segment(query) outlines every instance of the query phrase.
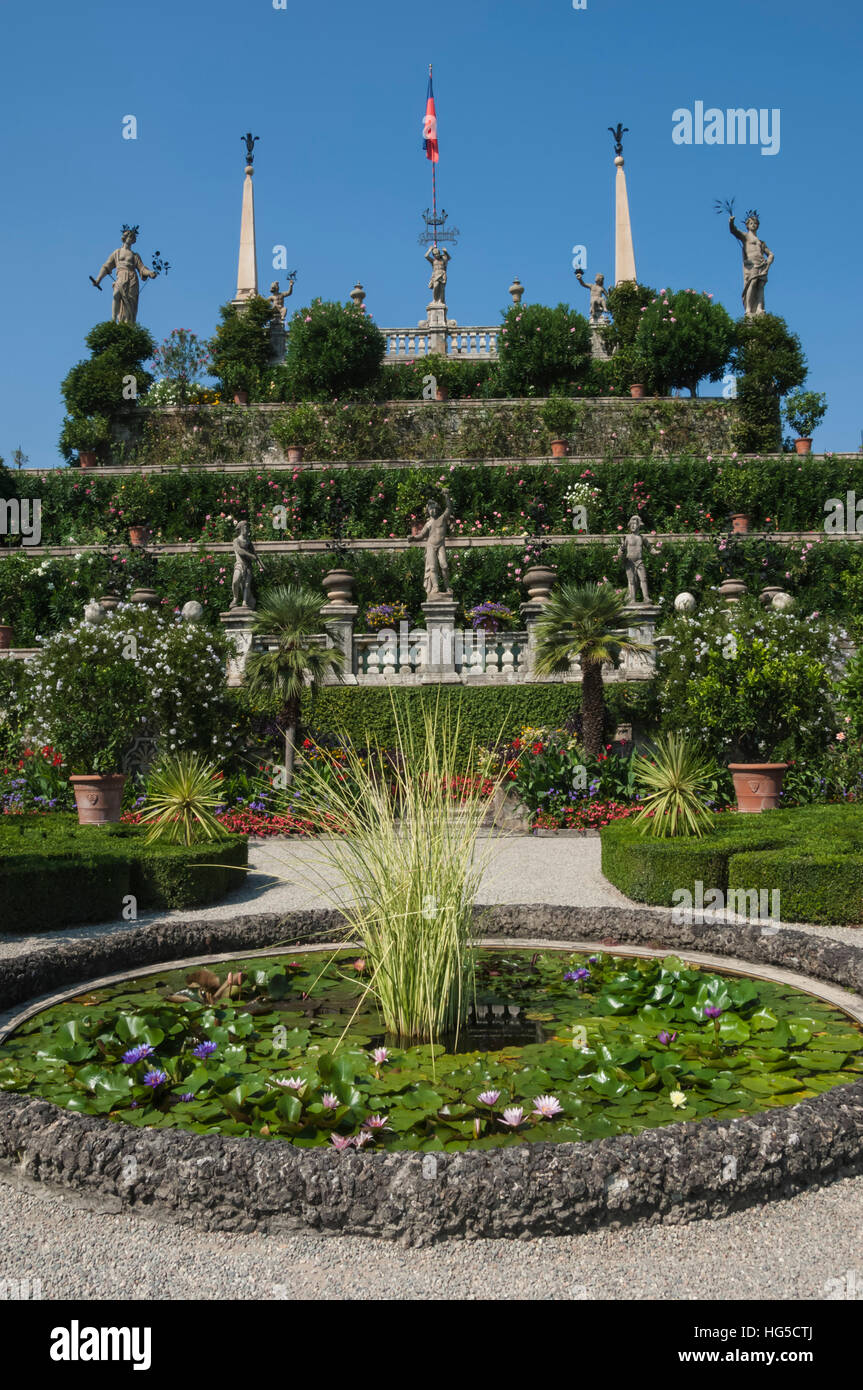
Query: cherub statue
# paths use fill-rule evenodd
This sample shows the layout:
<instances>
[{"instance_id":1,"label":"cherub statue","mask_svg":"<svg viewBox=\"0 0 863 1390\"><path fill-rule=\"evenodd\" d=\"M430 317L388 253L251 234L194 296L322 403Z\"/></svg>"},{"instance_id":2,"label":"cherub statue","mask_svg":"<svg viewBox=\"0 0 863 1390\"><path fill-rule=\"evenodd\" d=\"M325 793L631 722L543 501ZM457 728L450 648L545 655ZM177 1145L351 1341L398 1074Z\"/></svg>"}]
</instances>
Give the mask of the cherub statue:
<instances>
[{"instance_id":1,"label":"cherub statue","mask_svg":"<svg viewBox=\"0 0 863 1390\"><path fill-rule=\"evenodd\" d=\"M621 537L618 555L623 558L627 577L628 599L629 604L638 604L636 585L637 580L641 590L641 602L645 604L650 602L648 591L647 577L644 556L647 543L640 533L643 528L643 524L639 516L635 515L630 518L627 528L627 534Z\"/></svg>"},{"instance_id":2,"label":"cherub statue","mask_svg":"<svg viewBox=\"0 0 863 1390\"><path fill-rule=\"evenodd\" d=\"M426 507L427 520L420 532L410 539L425 540L425 558L424 583L427 599L431 599L450 595L448 565L445 545L451 513L451 500L449 494L444 492L446 507L441 511L440 504L434 499L429 500Z\"/></svg>"},{"instance_id":3,"label":"cherub statue","mask_svg":"<svg viewBox=\"0 0 863 1390\"><path fill-rule=\"evenodd\" d=\"M578 268L575 272L578 283L590 293L590 303L589 316L591 325L598 325L610 321L607 306L607 293L604 287L604 273L598 272L593 284L588 284L584 281L582 269Z\"/></svg>"}]
</instances>

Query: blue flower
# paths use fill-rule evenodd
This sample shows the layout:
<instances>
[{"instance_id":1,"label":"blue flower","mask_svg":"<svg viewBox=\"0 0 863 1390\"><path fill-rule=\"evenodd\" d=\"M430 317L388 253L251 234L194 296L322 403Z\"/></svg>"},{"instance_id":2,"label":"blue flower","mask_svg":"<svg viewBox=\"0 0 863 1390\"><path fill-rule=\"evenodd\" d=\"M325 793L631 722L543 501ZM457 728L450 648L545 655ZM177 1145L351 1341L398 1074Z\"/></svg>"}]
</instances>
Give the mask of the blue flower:
<instances>
[{"instance_id":1,"label":"blue flower","mask_svg":"<svg viewBox=\"0 0 863 1390\"><path fill-rule=\"evenodd\" d=\"M147 1044L141 1044L123 1053L121 1060L122 1062L128 1065L133 1065L145 1059L151 1055L154 1050L152 1046Z\"/></svg>"},{"instance_id":2,"label":"blue flower","mask_svg":"<svg viewBox=\"0 0 863 1390\"><path fill-rule=\"evenodd\" d=\"M211 1056L217 1049L217 1043L209 1040L205 1040L192 1049L192 1055L200 1060L204 1060Z\"/></svg>"},{"instance_id":3,"label":"blue flower","mask_svg":"<svg viewBox=\"0 0 863 1390\"><path fill-rule=\"evenodd\" d=\"M152 1070L143 1076L143 1084L154 1089L168 1080L166 1072L159 1070Z\"/></svg>"}]
</instances>

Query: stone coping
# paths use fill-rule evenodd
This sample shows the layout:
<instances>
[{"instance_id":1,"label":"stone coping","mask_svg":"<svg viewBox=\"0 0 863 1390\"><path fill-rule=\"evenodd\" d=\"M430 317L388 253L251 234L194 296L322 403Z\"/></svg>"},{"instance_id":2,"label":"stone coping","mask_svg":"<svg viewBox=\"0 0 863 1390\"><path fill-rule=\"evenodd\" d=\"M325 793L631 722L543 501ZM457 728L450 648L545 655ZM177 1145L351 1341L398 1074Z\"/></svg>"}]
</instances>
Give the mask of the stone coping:
<instances>
[{"instance_id":1,"label":"stone coping","mask_svg":"<svg viewBox=\"0 0 863 1390\"><path fill-rule=\"evenodd\" d=\"M15 1180L43 1182L113 1211L132 1210L208 1230L366 1234L416 1244L451 1237L555 1235L643 1221L680 1221L718 1215L863 1170L863 1081L790 1106L735 1119L682 1122L634 1135L581 1143L529 1143L504 1149L425 1154L306 1150L276 1141L133 1128L100 1117L75 1114L36 1098L0 1093L0 1167ZM477 933L502 945L517 942L577 948L579 942L638 949L638 953L697 952L718 969L793 972L788 981L815 992L812 981L841 988L826 995L861 1018L863 987L863 949L791 930L778 931L753 925L674 925L668 910L507 905L477 910ZM317 944L339 937L343 919L335 911L309 910L282 916L267 914L228 921L165 922L97 939L71 941L0 962L0 1009L109 975L126 977L195 957L253 955L262 949Z\"/></svg>"}]
</instances>

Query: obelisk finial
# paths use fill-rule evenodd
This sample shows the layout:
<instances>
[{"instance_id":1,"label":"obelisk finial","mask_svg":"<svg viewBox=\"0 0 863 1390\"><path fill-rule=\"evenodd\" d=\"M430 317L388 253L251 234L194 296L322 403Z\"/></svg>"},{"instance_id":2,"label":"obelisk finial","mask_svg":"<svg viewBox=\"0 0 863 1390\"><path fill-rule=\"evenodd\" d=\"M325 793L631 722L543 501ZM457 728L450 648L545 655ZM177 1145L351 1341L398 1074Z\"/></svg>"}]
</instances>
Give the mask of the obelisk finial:
<instances>
[{"instance_id":1,"label":"obelisk finial","mask_svg":"<svg viewBox=\"0 0 863 1390\"><path fill-rule=\"evenodd\" d=\"M624 165L622 136L629 131L621 122L615 127L608 128L614 140L615 152L614 163L616 167L615 196L615 284L637 280Z\"/></svg>"},{"instance_id":2,"label":"obelisk finial","mask_svg":"<svg viewBox=\"0 0 863 1390\"><path fill-rule=\"evenodd\" d=\"M246 161L243 193L237 286L235 304L258 295L253 177L254 146L259 137L249 132L241 137L246 146Z\"/></svg>"}]
</instances>

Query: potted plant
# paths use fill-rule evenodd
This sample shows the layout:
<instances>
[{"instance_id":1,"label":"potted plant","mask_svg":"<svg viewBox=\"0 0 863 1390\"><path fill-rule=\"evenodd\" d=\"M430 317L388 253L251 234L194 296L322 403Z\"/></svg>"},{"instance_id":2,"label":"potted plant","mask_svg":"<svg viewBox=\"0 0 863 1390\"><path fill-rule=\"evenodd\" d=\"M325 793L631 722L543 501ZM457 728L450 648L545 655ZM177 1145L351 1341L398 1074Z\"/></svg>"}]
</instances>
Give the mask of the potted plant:
<instances>
[{"instance_id":1,"label":"potted plant","mask_svg":"<svg viewBox=\"0 0 863 1390\"><path fill-rule=\"evenodd\" d=\"M783 407L783 414L786 421L799 437L795 441L795 448L798 455L808 455L811 451L813 432L822 421L827 411L827 394L798 389L786 395Z\"/></svg>"},{"instance_id":2,"label":"potted plant","mask_svg":"<svg viewBox=\"0 0 863 1390\"><path fill-rule=\"evenodd\" d=\"M620 391L628 390L633 399L642 399L646 394L651 382L652 374L650 366L643 352L631 344L624 344L618 348L611 358L611 371L615 384Z\"/></svg>"},{"instance_id":3,"label":"potted plant","mask_svg":"<svg viewBox=\"0 0 863 1390\"><path fill-rule=\"evenodd\" d=\"M106 416L95 415L87 417L65 417L60 439L60 451L70 463L76 453L81 468L96 467L99 461L99 454L110 439L110 424Z\"/></svg>"},{"instance_id":4,"label":"potted plant","mask_svg":"<svg viewBox=\"0 0 863 1390\"><path fill-rule=\"evenodd\" d=\"M737 534L746 534L749 530L753 501L756 494L757 482L748 466L742 461L732 460L724 465L722 471L722 485L728 507L732 533Z\"/></svg>"},{"instance_id":5,"label":"potted plant","mask_svg":"<svg viewBox=\"0 0 863 1390\"><path fill-rule=\"evenodd\" d=\"M421 361L422 373L421 381L424 400L429 398L426 394L428 387L425 379L431 376L433 383L435 400L441 402L448 400L452 388L455 383L458 366L442 354L429 354Z\"/></svg>"},{"instance_id":6,"label":"potted plant","mask_svg":"<svg viewBox=\"0 0 863 1390\"><path fill-rule=\"evenodd\" d=\"M250 393L256 391L259 380L259 374L256 368L245 364L239 361L224 362L219 371L222 388L226 395L230 397L235 405L248 405Z\"/></svg>"},{"instance_id":7,"label":"potted plant","mask_svg":"<svg viewBox=\"0 0 863 1390\"><path fill-rule=\"evenodd\" d=\"M273 437L285 451L289 463L300 463L307 448L314 448L320 441L322 425L316 405L310 402L301 402L287 409L274 423L272 431Z\"/></svg>"},{"instance_id":8,"label":"potted plant","mask_svg":"<svg viewBox=\"0 0 863 1390\"><path fill-rule=\"evenodd\" d=\"M510 608L503 604L491 601L486 601L466 611L466 617L473 629L495 634L504 629L512 628L515 620L515 616Z\"/></svg>"},{"instance_id":9,"label":"potted plant","mask_svg":"<svg viewBox=\"0 0 863 1390\"><path fill-rule=\"evenodd\" d=\"M8 650L11 648L13 631L12 626L4 622L0 622L0 650Z\"/></svg>"},{"instance_id":10,"label":"potted plant","mask_svg":"<svg viewBox=\"0 0 863 1390\"><path fill-rule=\"evenodd\" d=\"M583 414L583 408L569 397L561 393L552 393L541 409L541 417L551 436L552 457L563 457L567 454L569 438Z\"/></svg>"},{"instance_id":11,"label":"potted plant","mask_svg":"<svg viewBox=\"0 0 863 1390\"><path fill-rule=\"evenodd\" d=\"M150 536L149 523L152 505L153 490L145 474L136 472L122 481L115 492L111 503L118 521L128 528L130 544L136 548L146 546Z\"/></svg>"}]
</instances>

